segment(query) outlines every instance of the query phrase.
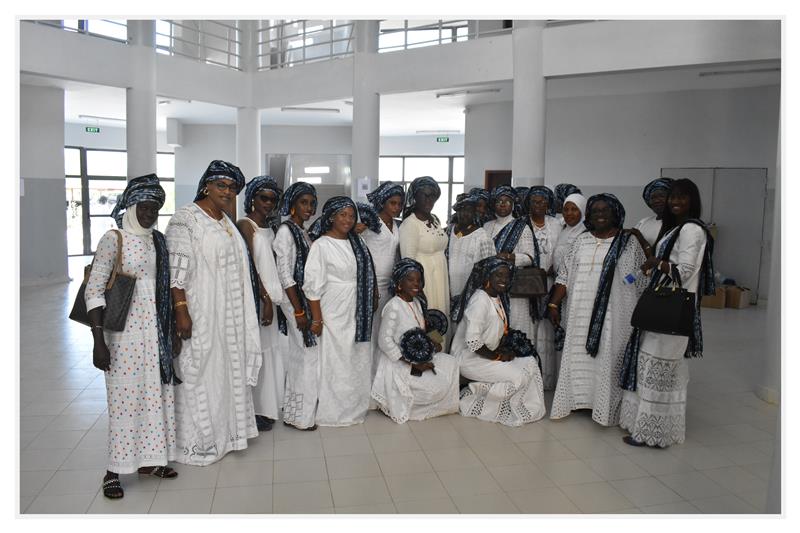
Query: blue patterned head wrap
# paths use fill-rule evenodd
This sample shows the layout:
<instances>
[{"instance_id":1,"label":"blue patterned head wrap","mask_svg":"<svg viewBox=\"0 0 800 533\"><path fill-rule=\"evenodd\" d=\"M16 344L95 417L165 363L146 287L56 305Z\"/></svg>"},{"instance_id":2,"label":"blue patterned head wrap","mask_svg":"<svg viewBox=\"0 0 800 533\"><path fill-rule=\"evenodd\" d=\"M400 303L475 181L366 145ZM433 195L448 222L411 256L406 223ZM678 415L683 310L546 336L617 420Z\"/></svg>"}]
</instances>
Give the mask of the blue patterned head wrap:
<instances>
[{"instance_id":1,"label":"blue patterned head wrap","mask_svg":"<svg viewBox=\"0 0 800 533\"><path fill-rule=\"evenodd\" d=\"M484 200L488 206L490 199L490 193L485 188L475 187L469 190L469 195L474 197L479 200Z\"/></svg>"},{"instance_id":2,"label":"blue patterned head wrap","mask_svg":"<svg viewBox=\"0 0 800 533\"><path fill-rule=\"evenodd\" d=\"M425 282L423 266L415 260L410 258L403 258L395 263L392 271L390 284L389 285L389 291L392 296L396 295L396 290L397 286L404 277L411 272L419 272L421 276L421 289L424 289Z\"/></svg>"},{"instance_id":3,"label":"blue patterned head wrap","mask_svg":"<svg viewBox=\"0 0 800 533\"><path fill-rule=\"evenodd\" d=\"M387 200L393 196L400 196L403 202L405 198L405 192L402 184L391 182L383 182L374 190L367 194L367 198L378 212L382 211Z\"/></svg>"},{"instance_id":4,"label":"blue patterned head wrap","mask_svg":"<svg viewBox=\"0 0 800 533\"><path fill-rule=\"evenodd\" d=\"M316 211L316 201L317 197L315 188L310 184L306 182L295 182L286 189L281 203L280 216L289 216L293 205L297 199L306 194L311 194L314 198L314 208Z\"/></svg>"},{"instance_id":5,"label":"blue patterned head wrap","mask_svg":"<svg viewBox=\"0 0 800 533\"><path fill-rule=\"evenodd\" d=\"M493 272L502 267L509 268L511 275L511 282L507 288L510 289L515 271L514 265L508 261L494 256L483 259L475 263L469 277L461 294L456 300L451 309L451 319L454 323L458 323L463 317L464 312L473 294L479 289L481 289L486 281ZM508 290L506 292L499 295L503 306L507 314L509 310L509 301Z\"/></svg>"},{"instance_id":6,"label":"blue patterned head wrap","mask_svg":"<svg viewBox=\"0 0 800 533\"><path fill-rule=\"evenodd\" d=\"M497 199L498 199L502 196L507 196L516 202L517 197L517 193L514 188L508 185L501 185L494 188L491 192L491 205L493 206Z\"/></svg>"},{"instance_id":7,"label":"blue patterned head wrap","mask_svg":"<svg viewBox=\"0 0 800 533\"><path fill-rule=\"evenodd\" d=\"M441 189L437 182L431 176L423 176L415 179L412 182L409 186L405 199L405 206L403 212L403 217L404 219L413 213L415 205L415 196L417 191L424 187L429 187L434 188L437 194L437 197L441 195ZM438 223L436 216L432 214L434 221Z\"/></svg>"},{"instance_id":8,"label":"blue patterned head wrap","mask_svg":"<svg viewBox=\"0 0 800 533\"><path fill-rule=\"evenodd\" d=\"M644 201L650 208L650 198L653 193L657 190L663 190L669 193L671 187L674 180L670 178L658 178L650 182L644 187L642 195Z\"/></svg>"},{"instance_id":9,"label":"blue patterned head wrap","mask_svg":"<svg viewBox=\"0 0 800 533\"><path fill-rule=\"evenodd\" d=\"M603 201L607 203L611 209L615 219L614 227L619 228L623 228L626 213L624 207L615 195L608 193L602 193L591 196L587 201L584 216L584 226L590 231L594 231L594 226L590 220L590 216L591 210L594 204L599 201Z\"/></svg>"},{"instance_id":10,"label":"blue patterned head wrap","mask_svg":"<svg viewBox=\"0 0 800 533\"><path fill-rule=\"evenodd\" d=\"M314 232L317 238L331 230L333 223L332 218L340 211L348 207L352 208L357 221L358 213L355 202L351 198L343 196L335 196L326 201L322 209L322 213L314 225L315 227ZM311 229L308 233L311 234Z\"/></svg>"},{"instance_id":11,"label":"blue patterned head wrap","mask_svg":"<svg viewBox=\"0 0 800 533\"><path fill-rule=\"evenodd\" d=\"M276 195L276 206L279 204L282 191L273 177L264 175L253 178L247 185L245 191L245 196L244 205L245 213L249 214L253 209L253 204L256 194L263 190L272 190Z\"/></svg>"},{"instance_id":12,"label":"blue patterned head wrap","mask_svg":"<svg viewBox=\"0 0 800 533\"><path fill-rule=\"evenodd\" d=\"M452 209L455 211L457 211L464 207L469 205L473 206L477 206L478 201L477 197L471 194L464 195L459 195L455 204L453 204Z\"/></svg>"},{"instance_id":13,"label":"blue patterned head wrap","mask_svg":"<svg viewBox=\"0 0 800 533\"><path fill-rule=\"evenodd\" d=\"M220 160L213 160L208 167L202 176L198 185L197 192L194 201L198 201L205 197L203 191L208 183L221 179L228 179L233 180L236 188L236 195L245 187L245 177L238 167L230 163Z\"/></svg>"},{"instance_id":14,"label":"blue patterned head wrap","mask_svg":"<svg viewBox=\"0 0 800 533\"><path fill-rule=\"evenodd\" d=\"M582 194L580 189L576 186L572 184L565 183L561 183L556 185L554 189L555 198L558 205L562 205L567 197L572 194Z\"/></svg>"},{"instance_id":15,"label":"blue patterned head wrap","mask_svg":"<svg viewBox=\"0 0 800 533\"><path fill-rule=\"evenodd\" d=\"M539 186L534 186L529 189L525 198L525 209L528 210L530 205L530 200L535 196L541 196L547 199L548 203L548 215L555 215L555 196L551 189L543 185Z\"/></svg>"},{"instance_id":16,"label":"blue patterned head wrap","mask_svg":"<svg viewBox=\"0 0 800 533\"><path fill-rule=\"evenodd\" d=\"M163 205L165 201L165 192L156 174L148 174L148 175L137 177L132 179L128 182L124 191L117 197L117 201L110 215L117 223L118 227L122 228L122 220L124 212L130 206L143 201L149 201L157 203L160 209Z\"/></svg>"}]
</instances>

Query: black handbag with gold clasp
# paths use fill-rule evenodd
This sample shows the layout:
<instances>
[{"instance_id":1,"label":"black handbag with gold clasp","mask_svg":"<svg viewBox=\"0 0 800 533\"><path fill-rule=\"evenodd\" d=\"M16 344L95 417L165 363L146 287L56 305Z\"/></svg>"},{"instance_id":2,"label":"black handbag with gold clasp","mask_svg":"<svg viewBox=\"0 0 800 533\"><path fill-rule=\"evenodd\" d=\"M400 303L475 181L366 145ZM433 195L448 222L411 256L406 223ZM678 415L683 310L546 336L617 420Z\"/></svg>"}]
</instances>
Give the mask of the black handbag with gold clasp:
<instances>
[{"instance_id":1,"label":"black handbag with gold clasp","mask_svg":"<svg viewBox=\"0 0 800 533\"><path fill-rule=\"evenodd\" d=\"M661 281L654 287L646 289L639 299L631 318L631 325L641 330L677 336L691 336L693 331L695 314L695 304L696 294L683 289L677 268L673 265L672 276L663 275ZM671 281L678 286L666 286Z\"/></svg>"}]
</instances>

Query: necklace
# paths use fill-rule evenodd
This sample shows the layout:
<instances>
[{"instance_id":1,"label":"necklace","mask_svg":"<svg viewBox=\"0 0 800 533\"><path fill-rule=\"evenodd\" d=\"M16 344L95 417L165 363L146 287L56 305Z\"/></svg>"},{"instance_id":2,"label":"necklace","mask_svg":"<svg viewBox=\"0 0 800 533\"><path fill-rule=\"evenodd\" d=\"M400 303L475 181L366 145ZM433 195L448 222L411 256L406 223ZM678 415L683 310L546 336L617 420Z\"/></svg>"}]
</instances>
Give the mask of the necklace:
<instances>
[{"instance_id":1,"label":"necklace","mask_svg":"<svg viewBox=\"0 0 800 533\"><path fill-rule=\"evenodd\" d=\"M509 328L508 327L508 322L506 314L501 302L499 306L498 305L499 298L492 298L492 303L496 313L501 319L503 323L503 327L504 335L508 333Z\"/></svg>"},{"instance_id":2,"label":"necklace","mask_svg":"<svg viewBox=\"0 0 800 533\"><path fill-rule=\"evenodd\" d=\"M208 216L214 220L219 224L221 228L225 230L229 237L233 237L233 234L229 226L225 220L225 216L223 213L220 219L216 219L212 212L207 209L201 205L197 204Z\"/></svg>"},{"instance_id":3,"label":"necklace","mask_svg":"<svg viewBox=\"0 0 800 533\"><path fill-rule=\"evenodd\" d=\"M412 303L404 300L413 314L416 321L423 330L425 330L426 329L423 321L420 320L416 312Z\"/></svg>"}]
</instances>

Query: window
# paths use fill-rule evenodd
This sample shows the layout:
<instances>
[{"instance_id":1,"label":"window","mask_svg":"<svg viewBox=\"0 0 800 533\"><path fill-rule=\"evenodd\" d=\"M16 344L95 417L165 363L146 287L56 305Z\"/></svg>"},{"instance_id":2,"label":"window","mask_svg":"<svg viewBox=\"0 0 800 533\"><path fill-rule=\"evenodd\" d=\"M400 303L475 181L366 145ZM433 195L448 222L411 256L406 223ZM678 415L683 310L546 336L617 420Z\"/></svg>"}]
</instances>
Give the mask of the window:
<instances>
[{"instance_id":1,"label":"window","mask_svg":"<svg viewBox=\"0 0 800 533\"><path fill-rule=\"evenodd\" d=\"M72 256L93 254L102 235L108 230L116 227L115 221L109 216L115 205L118 195L124 191L127 183L127 153L123 151L89 149L81 147L64 147L65 161L67 226L68 242L68 255ZM175 209L174 153L158 153L157 158L157 172L167 197L159 215L158 230L164 230Z\"/></svg>"},{"instance_id":2,"label":"window","mask_svg":"<svg viewBox=\"0 0 800 533\"><path fill-rule=\"evenodd\" d=\"M464 192L464 156L405 156L401 157L391 156L382 156L379 160L379 182L389 181L402 182L405 186L419 176L431 176L438 182L441 190L441 196L434 206L433 212L444 225L448 222L452 211L450 207L455 201L457 195Z\"/></svg>"}]
</instances>

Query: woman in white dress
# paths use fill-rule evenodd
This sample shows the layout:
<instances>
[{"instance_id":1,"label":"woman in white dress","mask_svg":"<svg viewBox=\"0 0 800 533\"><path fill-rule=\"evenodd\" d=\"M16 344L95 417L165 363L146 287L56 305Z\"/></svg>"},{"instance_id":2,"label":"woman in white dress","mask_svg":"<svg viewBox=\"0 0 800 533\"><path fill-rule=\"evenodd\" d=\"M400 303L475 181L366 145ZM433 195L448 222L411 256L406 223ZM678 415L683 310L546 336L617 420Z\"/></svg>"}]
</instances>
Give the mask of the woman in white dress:
<instances>
[{"instance_id":1,"label":"woman in white dress","mask_svg":"<svg viewBox=\"0 0 800 533\"><path fill-rule=\"evenodd\" d=\"M549 318L556 327L560 322L560 305L566 296L567 313L571 318L567 326L558 380L550 415L550 419L560 419L579 409L592 409L592 420L604 426L618 425L622 391L619 380L624 350L632 329L630 319L644 284L631 283L627 275L635 275L645 256L638 242L622 229L625 213L623 206L613 194L599 194L591 197L586 205L587 215L586 226L589 230L579 235L564 259L548 307Z\"/></svg>"},{"instance_id":2,"label":"woman in white dress","mask_svg":"<svg viewBox=\"0 0 800 533\"><path fill-rule=\"evenodd\" d=\"M155 173L132 179L118 199L112 214L121 230L110 230L100 239L85 290L86 307L94 340L93 365L105 373L108 407L108 464L102 487L104 497L116 499L124 496L118 475L137 472L172 479L178 474L166 465L177 458L173 386L180 383L173 370L173 317L169 283L169 261L165 237L155 229L159 210L165 202L165 193ZM124 331L119 332L104 330L105 289L119 252L122 260L122 271L137 277Z\"/></svg>"},{"instance_id":3,"label":"woman in white dress","mask_svg":"<svg viewBox=\"0 0 800 533\"><path fill-rule=\"evenodd\" d=\"M492 190L491 195L491 205L494 218L485 223L483 227L490 237L494 240L502 229L507 225L514 220L513 212L516 201L516 192L512 187L505 185L501 185Z\"/></svg>"},{"instance_id":4,"label":"woman in white dress","mask_svg":"<svg viewBox=\"0 0 800 533\"><path fill-rule=\"evenodd\" d=\"M318 338L319 350L319 400L316 416L317 424L327 426L345 426L362 423L368 410L370 397L372 357L370 339L372 331L372 317L378 301L377 286L372 258L364 242L354 231L357 213L355 204L349 197L337 196L328 200L323 207L320 226L321 236L312 244L305 267L303 290L309 301L312 319L310 329Z\"/></svg>"},{"instance_id":5,"label":"woman in white dress","mask_svg":"<svg viewBox=\"0 0 800 533\"><path fill-rule=\"evenodd\" d=\"M307 298L303 290L306 263L311 243L304 225L316 211L317 201L314 186L304 182L296 182L288 187L283 195L280 214L289 217L279 226L273 245L279 278L285 294L278 313L280 332L288 337L288 343L281 346L288 351L283 359L286 363L286 378L283 405L283 420L285 425L298 429L312 431L317 429L315 421L318 400L319 378L319 347L315 336L310 330L311 313Z\"/></svg>"},{"instance_id":6,"label":"woman in white dress","mask_svg":"<svg viewBox=\"0 0 800 533\"><path fill-rule=\"evenodd\" d=\"M644 187L642 195L645 202L654 214L644 218L637 223L631 231L640 243L651 252L653 247L659 239L668 195L673 181L671 178L659 178L650 182Z\"/></svg>"},{"instance_id":7,"label":"woman in white dress","mask_svg":"<svg viewBox=\"0 0 800 533\"><path fill-rule=\"evenodd\" d=\"M664 215L664 233L657 245L658 254L650 258L641 265L642 272L653 271L649 287L653 287L661 282L663 276L669 276L673 283L678 279L687 291L695 294L695 314L692 334L688 336L669 335L634 329L625 351L621 383L624 390L622 404L620 426L631 434L622 439L629 445L664 447L684 442L687 389L689 377L687 357L702 357L703 345L700 315L700 300L703 294L714 294L714 280L712 258L714 241L701 219L701 202L699 192L695 184L687 178L673 181Z\"/></svg>"},{"instance_id":8,"label":"woman in white dress","mask_svg":"<svg viewBox=\"0 0 800 533\"><path fill-rule=\"evenodd\" d=\"M448 255L449 276L451 300L458 297L463 289L475 263L485 258L496 254L493 242L488 233L480 225L481 217L477 211L478 197L467 195L452 206L457 215L456 221L449 236Z\"/></svg>"},{"instance_id":9,"label":"woman in white dress","mask_svg":"<svg viewBox=\"0 0 800 533\"><path fill-rule=\"evenodd\" d=\"M225 161L214 160L202 176L194 202L177 210L167 226L166 236L169 247L172 295L174 300L177 336L183 341L177 367L182 384L176 391L177 443L180 453L178 461L187 464L202 466L214 463L231 451L247 449L247 439L258 436L252 397L252 387L256 385L262 360L258 317L256 311L248 252L245 242L226 213L233 210L236 196L246 183L239 168Z\"/></svg>"},{"instance_id":10,"label":"woman in white dress","mask_svg":"<svg viewBox=\"0 0 800 533\"><path fill-rule=\"evenodd\" d=\"M372 397L384 413L398 423L403 423L409 420L421 420L459 411L459 370L456 358L446 353L442 353L442 345L432 340L434 352L429 362L417 363L404 352L403 335L416 328L425 332L428 328L425 302L423 297L424 279L423 267L412 259L407 258L399 261L393 269L390 290L394 295L384 308L379 335L379 351L378 368L372 387Z\"/></svg>"},{"instance_id":11,"label":"woman in white dress","mask_svg":"<svg viewBox=\"0 0 800 533\"><path fill-rule=\"evenodd\" d=\"M519 218L504 228L494 240L498 256L514 263L516 267L535 266L551 273L553 253L562 225L548 214L554 203L552 191L543 185L529 188L525 202L528 215ZM557 381L558 371L558 362L555 356L553 325L545 319L546 297L533 299L521 298L511 298L509 319L512 328L522 331L536 346L542 365L542 377L546 391L554 389Z\"/></svg>"},{"instance_id":12,"label":"woman in white dress","mask_svg":"<svg viewBox=\"0 0 800 533\"><path fill-rule=\"evenodd\" d=\"M519 357L501 341L509 330L507 291L513 280L513 264L497 257L490 257L476 264L454 312L454 322L458 323L452 346L452 354L458 359L461 375L472 381L460 393L460 412L463 416L472 417L509 426L518 426L541 419L546 412L539 363L535 356Z\"/></svg>"},{"instance_id":13,"label":"woman in white dress","mask_svg":"<svg viewBox=\"0 0 800 533\"><path fill-rule=\"evenodd\" d=\"M449 316L450 299L449 278L447 261L445 253L448 243L447 233L432 210L441 193L439 186L431 176L417 177L409 186L403 213L403 222L400 227L400 247L401 257L414 259L424 266L427 284L425 292L429 307L440 311Z\"/></svg>"},{"instance_id":14,"label":"woman in white dress","mask_svg":"<svg viewBox=\"0 0 800 533\"><path fill-rule=\"evenodd\" d=\"M272 245L276 234L270 224L282 191L271 176L257 176L246 185L244 207L247 216L237 221L237 226L247 244L253 263L254 292L259 295L255 300L261 326L260 331L262 355L262 364L257 383L253 391L253 399L258 431L268 431L272 429L272 425L278 418L283 401L285 374L283 362L279 347L280 336L273 306L281 303L283 292L278 276Z\"/></svg>"}]
</instances>

